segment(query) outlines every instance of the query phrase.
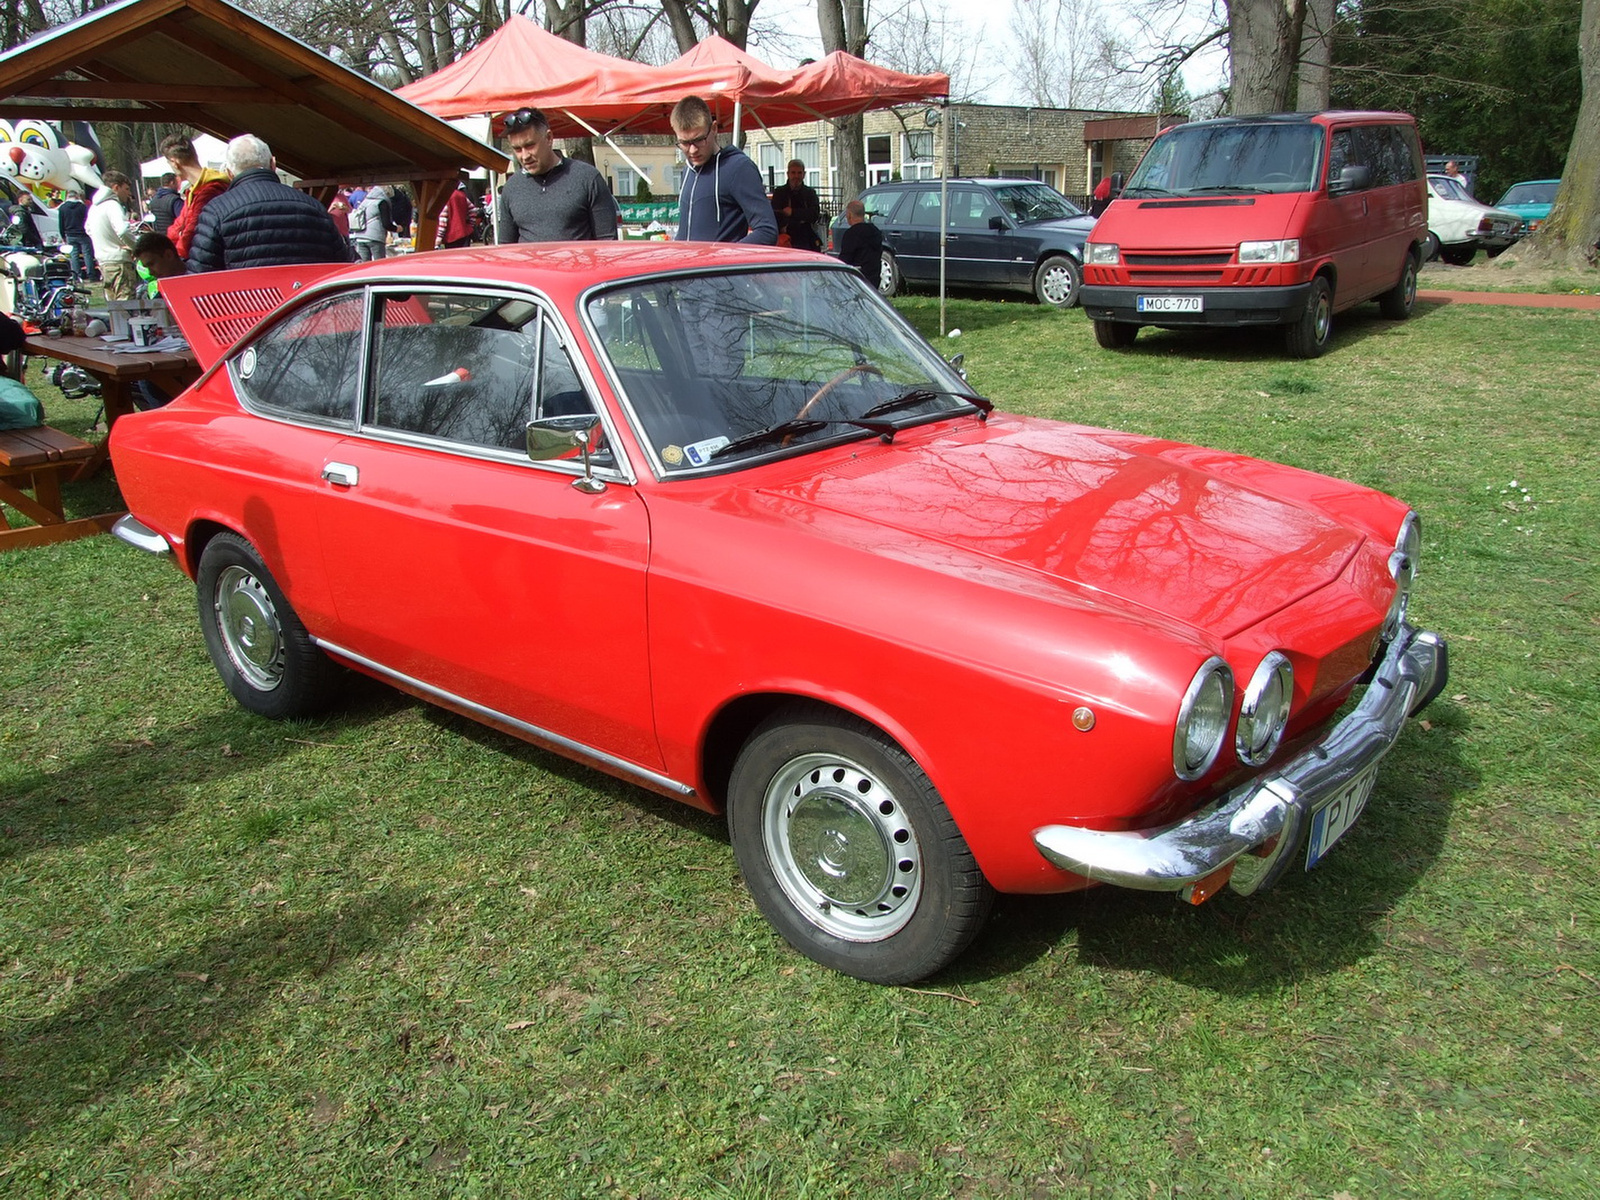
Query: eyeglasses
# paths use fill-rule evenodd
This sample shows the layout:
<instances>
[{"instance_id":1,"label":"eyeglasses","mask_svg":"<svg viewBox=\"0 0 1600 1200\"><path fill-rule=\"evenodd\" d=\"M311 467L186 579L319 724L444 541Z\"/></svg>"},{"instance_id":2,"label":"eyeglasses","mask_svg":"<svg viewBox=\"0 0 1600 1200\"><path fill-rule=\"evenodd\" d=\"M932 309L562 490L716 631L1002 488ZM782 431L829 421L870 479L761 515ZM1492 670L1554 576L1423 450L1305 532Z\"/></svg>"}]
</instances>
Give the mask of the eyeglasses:
<instances>
[{"instance_id":1,"label":"eyeglasses","mask_svg":"<svg viewBox=\"0 0 1600 1200\"><path fill-rule=\"evenodd\" d=\"M542 112L536 109L523 108L507 116L504 121L504 127L507 133L518 132L533 127L547 127L547 122Z\"/></svg>"},{"instance_id":2,"label":"eyeglasses","mask_svg":"<svg viewBox=\"0 0 1600 1200\"><path fill-rule=\"evenodd\" d=\"M703 134L693 138L676 140L676 144L679 148L687 150L706 142L713 136L716 127L714 122Z\"/></svg>"}]
</instances>

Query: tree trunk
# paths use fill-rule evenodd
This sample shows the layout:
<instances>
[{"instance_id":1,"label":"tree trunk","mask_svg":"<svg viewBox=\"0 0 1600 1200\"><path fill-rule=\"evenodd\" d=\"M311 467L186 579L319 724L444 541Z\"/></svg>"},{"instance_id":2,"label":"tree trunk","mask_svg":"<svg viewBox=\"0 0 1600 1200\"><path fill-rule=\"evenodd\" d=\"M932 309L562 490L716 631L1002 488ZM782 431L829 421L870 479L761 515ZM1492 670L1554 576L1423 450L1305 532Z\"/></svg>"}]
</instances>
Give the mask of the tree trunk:
<instances>
[{"instance_id":1,"label":"tree trunk","mask_svg":"<svg viewBox=\"0 0 1600 1200\"><path fill-rule=\"evenodd\" d=\"M689 52L697 44L698 38L686 0L662 0L662 6L667 16L676 43L681 54Z\"/></svg>"},{"instance_id":2,"label":"tree trunk","mask_svg":"<svg viewBox=\"0 0 1600 1200\"><path fill-rule=\"evenodd\" d=\"M819 29L825 53L841 50L859 57L864 56L866 47L865 0L818 0ZM837 202L840 208L866 187L866 171L863 118L859 114L834 120L837 167Z\"/></svg>"},{"instance_id":3,"label":"tree trunk","mask_svg":"<svg viewBox=\"0 0 1600 1200\"><path fill-rule=\"evenodd\" d=\"M1228 0L1230 75L1229 112L1238 115L1283 111L1289 107L1291 83L1299 53L1306 0Z\"/></svg>"},{"instance_id":4,"label":"tree trunk","mask_svg":"<svg viewBox=\"0 0 1600 1200\"><path fill-rule=\"evenodd\" d=\"M1330 107L1330 71L1336 0L1307 0L1301 40L1301 51L1299 60L1297 110L1309 112L1323 111Z\"/></svg>"},{"instance_id":5,"label":"tree trunk","mask_svg":"<svg viewBox=\"0 0 1600 1200\"><path fill-rule=\"evenodd\" d=\"M1549 216L1532 239L1517 248L1516 257L1524 261L1542 261L1552 265L1576 267L1600 265L1600 0L1583 0L1578 41L1582 98L1556 202Z\"/></svg>"}]
</instances>

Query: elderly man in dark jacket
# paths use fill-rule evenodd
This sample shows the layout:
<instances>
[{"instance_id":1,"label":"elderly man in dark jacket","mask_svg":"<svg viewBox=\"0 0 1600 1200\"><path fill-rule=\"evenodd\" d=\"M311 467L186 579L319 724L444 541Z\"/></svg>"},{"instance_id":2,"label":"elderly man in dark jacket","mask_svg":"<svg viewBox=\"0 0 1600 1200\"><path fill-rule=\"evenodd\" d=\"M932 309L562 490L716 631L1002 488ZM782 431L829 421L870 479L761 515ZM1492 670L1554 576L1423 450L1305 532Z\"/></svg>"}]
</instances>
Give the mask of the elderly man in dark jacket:
<instances>
[{"instance_id":1,"label":"elderly man in dark jacket","mask_svg":"<svg viewBox=\"0 0 1600 1200\"><path fill-rule=\"evenodd\" d=\"M186 269L191 273L226 269L351 260L348 242L341 237L327 211L311 196L279 181L269 147L253 135L242 135L228 143L226 160L231 180L228 189L210 201L201 212L190 246Z\"/></svg>"}]
</instances>

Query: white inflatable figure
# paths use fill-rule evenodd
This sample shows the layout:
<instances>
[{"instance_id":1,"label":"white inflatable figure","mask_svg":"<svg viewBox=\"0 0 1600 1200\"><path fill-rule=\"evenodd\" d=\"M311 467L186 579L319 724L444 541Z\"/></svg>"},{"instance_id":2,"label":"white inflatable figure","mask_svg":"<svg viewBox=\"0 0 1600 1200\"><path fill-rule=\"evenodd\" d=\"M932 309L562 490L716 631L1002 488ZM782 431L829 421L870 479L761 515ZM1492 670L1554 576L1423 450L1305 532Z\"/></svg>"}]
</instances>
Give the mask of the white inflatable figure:
<instances>
[{"instance_id":1,"label":"white inflatable figure","mask_svg":"<svg viewBox=\"0 0 1600 1200\"><path fill-rule=\"evenodd\" d=\"M58 130L47 122L25 118L14 123L0 120L0 175L13 181L17 186L30 192L45 206L53 209L62 201L69 186L76 184L87 199L102 183L100 174L94 163L94 152L89 148L70 143L63 145Z\"/></svg>"}]
</instances>

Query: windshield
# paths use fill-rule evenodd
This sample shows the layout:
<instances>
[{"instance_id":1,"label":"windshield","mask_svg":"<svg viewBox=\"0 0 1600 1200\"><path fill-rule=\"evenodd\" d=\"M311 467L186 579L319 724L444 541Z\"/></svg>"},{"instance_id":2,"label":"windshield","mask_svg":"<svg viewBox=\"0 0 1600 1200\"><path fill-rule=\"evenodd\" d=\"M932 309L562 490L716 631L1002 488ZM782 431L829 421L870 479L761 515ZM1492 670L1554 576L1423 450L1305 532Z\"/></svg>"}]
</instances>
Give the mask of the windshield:
<instances>
[{"instance_id":1,"label":"windshield","mask_svg":"<svg viewBox=\"0 0 1600 1200\"><path fill-rule=\"evenodd\" d=\"M1501 197L1499 204L1503 206L1509 204L1554 204L1559 182L1536 182L1515 184Z\"/></svg>"},{"instance_id":2,"label":"windshield","mask_svg":"<svg viewBox=\"0 0 1600 1200\"><path fill-rule=\"evenodd\" d=\"M1312 191L1320 180L1323 130L1315 124L1182 125L1157 137L1124 189L1124 196L1215 195Z\"/></svg>"},{"instance_id":3,"label":"windshield","mask_svg":"<svg viewBox=\"0 0 1600 1200\"><path fill-rule=\"evenodd\" d=\"M594 294L585 309L599 345L661 471L668 475L797 452L828 441L892 434L893 428L972 409L964 381L891 311L856 271L788 269L673 277L634 282Z\"/></svg>"},{"instance_id":4,"label":"windshield","mask_svg":"<svg viewBox=\"0 0 1600 1200\"><path fill-rule=\"evenodd\" d=\"M1069 218L1083 215L1082 211L1051 187L1041 183L995 186L991 192L1005 212L1021 223L1051 219Z\"/></svg>"}]
</instances>

